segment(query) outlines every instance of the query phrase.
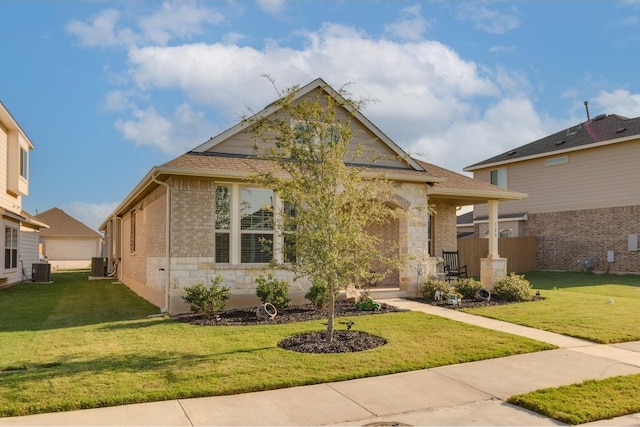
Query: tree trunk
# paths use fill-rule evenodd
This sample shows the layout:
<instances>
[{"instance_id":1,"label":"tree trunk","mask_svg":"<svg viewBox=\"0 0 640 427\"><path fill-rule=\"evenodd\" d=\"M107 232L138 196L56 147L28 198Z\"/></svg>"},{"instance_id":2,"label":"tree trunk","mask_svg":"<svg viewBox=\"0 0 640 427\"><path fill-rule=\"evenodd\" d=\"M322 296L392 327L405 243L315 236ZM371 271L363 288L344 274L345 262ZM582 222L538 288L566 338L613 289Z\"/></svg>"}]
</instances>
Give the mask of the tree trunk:
<instances>
[{"instance_id":1,"label":"tree trunk","mask_svg":"<svg viewBox=\"0 0 640 427\"><path fill-rule=\"evenodd\" d=\"M329 290L328 318L327 325L326 336L325 338L327 342L332 342L333 340L334 323L335 303L335 294L333 286L328 286Z\"/></svg>"}]
</instances>

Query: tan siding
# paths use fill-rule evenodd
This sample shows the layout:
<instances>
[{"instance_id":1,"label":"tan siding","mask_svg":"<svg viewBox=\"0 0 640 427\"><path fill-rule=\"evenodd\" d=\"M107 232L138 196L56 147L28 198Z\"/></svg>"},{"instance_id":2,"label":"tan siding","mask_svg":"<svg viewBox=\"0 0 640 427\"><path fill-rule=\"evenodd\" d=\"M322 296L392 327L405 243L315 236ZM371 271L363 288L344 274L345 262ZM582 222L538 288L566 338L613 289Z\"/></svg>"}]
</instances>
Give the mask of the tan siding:
<instances>
[{"instance_id":1,"label":"tan siding","mask_svg":"<svg viewBox=\"0 0 640 427\"><path fill-rule=\"evenodd\" d=\"M640 203L640 168L637 163L640 158L640 143L636 141L568 153L568 163L545 167L545 159L537 159L508 165L507 182L509 189L529 194L528 198L518 201L502 202L499 207L500 213L539 213L614 207L619 206L630 206ZM473 176L489 182L489 169L475 172ZM487 215L487 205L477 205L475 211L475 215Z\"/></svg>"},{"instance_id":2,"label":"tan siding","mask_svg":"<svg viewBox=\"0 0 640 427\"><path fill-rule=\"evenodd\" d=\"M350 149L345 161L353 163L364 164L374 164L378 166L407 168L406 163L397 158L397 155L383 143L371 132L357 120L353 120L345 110L339 109L337 120L342 121L351 121L352 129L352 139L350 142ZM252 155L255 154L254 147L255 142L250 131L245 131L239 133L217 145L208 151L219 153L230 154ZM360 146L366 146L359 157L354 156ZM273 147L273 144L262 144L259 149L269 149ZM316 94L313 92L305 97L308 99L311 98Z\"/></svg>"}]
</instances>

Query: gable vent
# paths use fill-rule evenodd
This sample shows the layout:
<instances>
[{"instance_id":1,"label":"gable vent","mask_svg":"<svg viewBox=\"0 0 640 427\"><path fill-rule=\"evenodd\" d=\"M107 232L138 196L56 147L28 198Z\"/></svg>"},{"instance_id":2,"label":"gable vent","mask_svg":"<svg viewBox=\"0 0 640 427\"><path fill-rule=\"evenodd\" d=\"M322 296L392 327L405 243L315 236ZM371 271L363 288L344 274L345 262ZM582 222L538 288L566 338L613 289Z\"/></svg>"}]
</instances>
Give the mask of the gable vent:
<instances>
[{"instance_id":1,"label":"gable vent","mask_svg":"<svg viewBox=\"0 0 640 427\"><path fill-rule=\"evenodd\" d=\"M625 127L621 127L617 129L616 128L616 133L621 133L626 131L628 129Z\"/></svg>"}]
</instances>

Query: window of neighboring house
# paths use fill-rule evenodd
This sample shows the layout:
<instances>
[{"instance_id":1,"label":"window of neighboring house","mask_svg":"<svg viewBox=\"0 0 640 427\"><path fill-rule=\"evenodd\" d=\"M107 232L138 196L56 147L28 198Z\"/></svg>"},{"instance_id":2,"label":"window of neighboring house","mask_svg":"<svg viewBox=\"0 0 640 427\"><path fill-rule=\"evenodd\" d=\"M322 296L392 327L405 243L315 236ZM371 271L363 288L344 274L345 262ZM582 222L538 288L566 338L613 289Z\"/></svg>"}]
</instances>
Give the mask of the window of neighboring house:
<instances>
[{"instance_id":1,"label":"window of neighboring house","mask_svg":"<svg viewBox=\"0 0 640 427\"><path fill-rule=\"evenodd\" d=\"M502 188L507 188L507 168L501 168L495 169L490 171L490 180L491 184L498 186Z\"/></svg>"},{"instance_id":2,"label":"window of neighboring house","mask_svg":"<svg viewBox=\"0 0 640 427\"><path fill-rule=\"evenodd\" d=\"M17 268L18 248L18 229L15 227L5 226L5 258L4 269L12 269Z\"/></svg>"},{"instance_id":3,"label":"window of neighboring house","mask_svg":"<svg viewBox=\"0 0 640 427\"><path fill-rule=\"evenodd\" d=\"M501 231L500 229L499 236L501 238L508 238L512 236L513 232L513 230L511 229L502 229Z\"/></svg>"},{"instance_id":4,"label":"window of neighboring house","mask_svg":"<svg viewBox=\"0 0 640 427\"><path fill-rule=\"evenodd\" d=\"M28 151L21 147L20 148L20 176L26 179L28 178Z\"/></svg>"},{"instance_id":5,"label":"window of neighboring house","mask_svg":"<svg viewBox=\"0 0 640 427\"><path fill-rule=\"evenodd\" d=\"M545 162L545 166L552 166L557 165L564 164L568 162L568 156L563 156L546 159Z\"/></svg>"},{"instance_id":6,"label":"window of neighboring house","mask_svg":"<svg viewBox=\"0 0 640 427\"><path fill-rule=\"evenodd\" d=\"M240 259L241 263L267 263L271 261L273 256L274 230L273 211L274 213L274 193L271 189L245 187L241 189L240 222Z\"/></svg>"},{"instance_id":7,"label":"window of neighboring house","mask_svg":"<svg viewBox=\"0 0 640 427\"><path fill-rule=\"evenodd\" d=\"M295 225L286 223L287 219L295 218L296 214L295 208L288 203L286 201L283 206L283 213L285 216L285 228L283 231L283 262L288 263L295 262L297 258L296 253L296 246L295 235L291 232L295 231Z\"/></svg>"},{"instance_id":8,"label":"window of neighboring house","mask_svg":"<svg viewBox=\"0 0 640 427\"><path fill-rule=\"evenodd\" d=\"M131 212L131 220L130 239L130 253L134 253L136 249L136 212L135 210Z\"/></svg>"},{"instance_id":9,"label":"window of neighboring house","mask_svg":"<svg viewBox=\"0 0 640 427\"><path fill-rule=\"evenodd\" d=\"M215 211L215 263L230 263L230 250L231 206L231 188L228 186L216 186Z\"/></svg>"}]
</instances>

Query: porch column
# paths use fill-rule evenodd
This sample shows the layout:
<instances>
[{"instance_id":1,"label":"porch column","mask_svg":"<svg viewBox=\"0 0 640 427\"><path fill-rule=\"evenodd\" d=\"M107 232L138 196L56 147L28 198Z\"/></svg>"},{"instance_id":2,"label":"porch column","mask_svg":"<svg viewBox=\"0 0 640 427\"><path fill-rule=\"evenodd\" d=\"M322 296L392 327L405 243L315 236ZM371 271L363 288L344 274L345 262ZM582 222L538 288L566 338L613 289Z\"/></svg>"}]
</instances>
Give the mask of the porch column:
<instances>
[{"instance_id":1,"label":"porch column","mask_svg":"<svg viewBox=\"0 0 640 427\"><path fill-rule=\"evenodd\" d=\"M486 258L481 258L480 275L480 280L485 288L493 289L493 285L498 279L507 275L507 259L499 257L498 248L498 239L499 235L498 220L498 200L490 200L488 203L489 216L488 220L489 232L489 246L488 253Z\"/></svg>"}]
</instances>

